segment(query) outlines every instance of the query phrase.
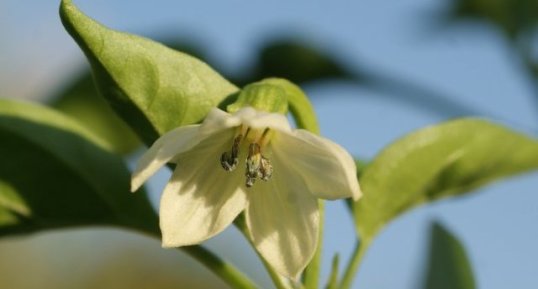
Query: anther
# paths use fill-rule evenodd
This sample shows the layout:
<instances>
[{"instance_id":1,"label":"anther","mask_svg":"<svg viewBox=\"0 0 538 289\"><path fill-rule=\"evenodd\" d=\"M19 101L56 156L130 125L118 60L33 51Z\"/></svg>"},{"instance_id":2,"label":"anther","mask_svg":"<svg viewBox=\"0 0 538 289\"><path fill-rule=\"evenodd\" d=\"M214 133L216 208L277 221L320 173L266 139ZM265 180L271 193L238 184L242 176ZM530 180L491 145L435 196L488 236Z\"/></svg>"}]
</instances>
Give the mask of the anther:
<instances>
[{"instance_id":1,"label":"anther","mask_svg":"<svg viewBox=\"0 0 538 289\"><path fill-rule=\"evenodd\" d=\"M250 143L249 150L246 162L246 170L245 174L246 178L246 187L252 187L255 181L260 175L261 157L259 144L255 143Z\"/></svg>"},{"instance_id":2,"label":"anther","mask_svg":"<svg viewBox=\"0 0 538 289\"><path fill-rule=\"evenodd\" d=\"M260 169L260 171L259 169L261 175L260 178L264 181L268 181L272 176L273 172L273 168L271 164L270 160L263 156L262 156L261 160Z\"/></svg>"},{"instance_id":3,"label":"anther","mask_svg":"<svg viewBox=\"0 0 538 289\"><path fill-rule=\"evenodd\" d=\"M234 138L234 142L232 148L231 153L227 152L224 152L221 156L220 161L223 168L227 171L232 171L236 168L239 161L238 160L239 150L239 146L243 137L240 133L239 135L238 135Z\"/></svg>"}]
</instances>

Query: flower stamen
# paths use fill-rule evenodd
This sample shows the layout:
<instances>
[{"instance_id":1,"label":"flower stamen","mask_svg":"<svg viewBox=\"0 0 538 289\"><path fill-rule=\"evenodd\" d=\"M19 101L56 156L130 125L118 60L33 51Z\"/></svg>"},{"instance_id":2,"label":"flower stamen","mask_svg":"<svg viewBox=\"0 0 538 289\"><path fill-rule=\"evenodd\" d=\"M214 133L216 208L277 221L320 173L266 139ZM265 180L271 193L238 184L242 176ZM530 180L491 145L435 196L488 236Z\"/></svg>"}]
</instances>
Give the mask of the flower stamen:
<instances>
[{"instance_id":1,"label":"flower stamen","mask_svg":"<svg viewBox=\"0 0 538 289\"><path fill-rule=\"evenodd\" d=\"M246 178L246 186L251 188L254 184L255 180L259 177L262 157L260 151L260 145L257 143L250 143L249 150L246 162L246 170L245 174Z\"/></svg>"},{"instance_id":2,"label":"flower stamen","mask_svg":"<svg viewBox=\"0 0 538 289\"><path fill-rule=\"evenodd\" d=\"M246 178L246 186L251 188L254 184L256 179L259 178L264 181L268 181L272 177L273 171L273 167L269 159L262 155L261 151L261 147L259 143L251 143L249 147L249 151L246 163L246 170L245 174Z\"/></svg>"},{"instance_id":3,"label":"flower stamen","mask_svg":"<svg viewBox=\"0 0 538 289\"><path fill-rule=\"evenodd\" d=\"M232 171L236 168L238 163L239 147L243 138L243 134L239 134L234 138L234 142L232 146L231 152L223 152L220 159L222 167L227 171Z\"/></svg>"},{"instance_id":4,"label":"flower stamen","mask_svg":"<svg viewBox=\"0 0 538 289\"><path fill-rule=\"evenodd\" d=\"M267 128L263 131L262 135L259 140L258 143L260 143L261 147L263 148L269 142L270 138L270 133L271 133L269 128Z\"/></svg>"},{"instance_id":5,"label":"flower stamen","mask_svg":"<svg viewBox=\"0 0 538 289\"><path fill-rule=\"evenodd\" d=\"M231 151L222 153L220 160L222 166L225 170L230 172L236 169L238 163L239 149L243 140L252 141L249 146L246 161L246 167L245 176L246 178L245 185L249 188L253 186L257 178L267 182L272 177L273 171L273 167L270 160L262 154L262 149L268 144L270 137L270 129L268 128L264 129L260 136L258 129L253 131L252 131L250 127L241 126L238 131L234 139Z\"/></svg>"},{"instance_id":6,"label":"flower stamen","mask_svg":"<svg viewBox=\"0 0 538 289\"><path fill-rule=\"evenodd\" d=\"M259 170L261 174L260 178L264 181L268 181L272 176L273 172L273 167L269 159L265 157L262 155L260 167L260 170Z\"/></svg>"}]
</instances>

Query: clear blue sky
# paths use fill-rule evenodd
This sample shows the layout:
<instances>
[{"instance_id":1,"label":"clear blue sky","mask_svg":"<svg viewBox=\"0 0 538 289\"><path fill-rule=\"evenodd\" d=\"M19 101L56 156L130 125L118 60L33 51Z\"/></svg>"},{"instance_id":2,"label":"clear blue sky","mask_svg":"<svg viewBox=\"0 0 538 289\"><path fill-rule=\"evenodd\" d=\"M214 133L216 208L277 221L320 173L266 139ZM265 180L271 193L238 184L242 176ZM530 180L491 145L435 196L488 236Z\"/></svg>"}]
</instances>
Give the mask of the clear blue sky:
<instances>
[{"instance_id":1,"label":"clear blue sky","mask_svg":"<svg viewBox=\"0 0 538 289\"><path fill-rule=\"evenodd\" d=\"M366 0L360 1L245 1L239 0L182 2L169 0L145 1L93 0L77 0L76 4L87 14L110 27L154 38L178 37L195 41L227 71L241 71L252 61L257 47L269 37L283 33L294 33L333 53L350 65L367 65L440 91L496 120L517 129L536 134L538 130L538 108L532 97L531 87L520 72L517 62L495 31L486 27L467 29L461 26L448 32L428 29L426 13L441 7L442 1L413 0L385 1ZM355 288L416 288L426 248L428 223L434 219L439 219L458 235L468 249L480 289L536 288L538 284L538 251L536 245L538 238L538 174L534 173L497 183L465 198L444 201L412 211L388 226L368 253L355 284ZM58 1L32 1L2 0L0 4L0 96L41 100L86 62L78 48L63 29L57 14ZM339 83L324 83L304 88L313 99L322 127L322 134L336 141L358 156L371 157L394 139L415 129L443 120L442 116L388 100L377 92ZM326 274L332 253L350 254L354 234L351 221L343 205L337 202L328 204L327 237L324 269ZM208 243L216 249L223 243L236 248L230 252L241 251L244 243L236 243L237 235L231 230ZM163 186L166 173L152 184L156 194ZM260 271L259 267L249 268L250 272Z\"/></svg>"}]
</instances>

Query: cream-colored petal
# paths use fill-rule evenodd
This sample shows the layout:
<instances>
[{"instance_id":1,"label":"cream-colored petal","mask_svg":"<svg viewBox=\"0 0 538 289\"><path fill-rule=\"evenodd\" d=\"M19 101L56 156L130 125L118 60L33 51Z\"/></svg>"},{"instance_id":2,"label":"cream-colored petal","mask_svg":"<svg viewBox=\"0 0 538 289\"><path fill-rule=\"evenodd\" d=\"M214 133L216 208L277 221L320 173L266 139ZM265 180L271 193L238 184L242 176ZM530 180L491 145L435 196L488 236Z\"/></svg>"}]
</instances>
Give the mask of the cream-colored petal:
<instances>
[{"instance_id":1,"label":"cream-colored petal","mask_svg":"<svg viewBox=\"0 0 538 289\"><path fill-rule=\"evenodd\" d=\"M309 188L310 193L319 198L328 199L335 199L352 197L354 200L358 200L362 195L356 175L356 168L355 163L352 157L347 151L337 144L327 139L320 137L305 130L296 130L290 133L280 132L274 135L271 144L272 151L275 158L286 160L290 170L290 178L301 176Z\"/></svg>"},{"instance_id":2,"label":"cream-colored petal","mask_svg":"<svg viewBox=\"0 0 538 289\"><path fill-rule=\"evenodd\" d=\"M212 108L204 120L201 126L200 131L201 138L208 136L216 132L230 128L239 126L241 123L241 119L233 115L223 111L217 108Z\"/></svg>"},{"instance_id":3,"label":"cream-colored petal","mask_svg":"<svg viewBox=\"0 0 538 289\"><path fill-rule=\"evenodd\" d=\"M167 247L174 247L197 244L217 234L226 228L246 206L247 200L246 194L241 185L244 181L242 170L227 172L221 167L220 156L222 152L228 150L231 144L234 132L229 130L211 136L203 141L189 152L179 156L177 167L161 198L160 213L160 226L162 233L162 246Z\"/></svg>"},{"instance_id":4,"label":"cream-colored petal","mask_svg":"<svg viewBox=\"0 0 538 289\"><path fill-rule=\"evenodd\" d=\"M159 138L144 154L138 161L137 166L132 175L131 184L131 191L134 192L150 177L159 169L168 162L172 160L175 156L190 149L199 143L198 132L201 125L189 125L174 129Z\"/></svg>"},{"instance_id":5,"label":"cream-colored petal","mask_svg":"<svg viewBox=\"0 0 538 289\"><path fill-rule=\"evenodd\" d=\"M285 115L277 113L270 113L262 111L258 111L251 107L245 107L235 112L234 116L241 120L241 123L251 128L256 129L262 129L269 128L280 131L285 131L290 132L291 128L288 120Z\"/></svg>"},{"instance_id":6,"label":"cream-colored petal","mask_svg":"<svg viewBox=\"0 0 538 289\"><path fill-rule=\"evenodd\" d=\"M247 225L253 242L257 250L272 267L280 274L292 279L296 280L312 258L317 245L319 225L319 212L317 199L313 196L304 192L307 188L302 179L290 177L285 164L274 163L275 170L272 179L267 182L259 181L255 183L253 187L249 189L249 204L246 210Z\"/></svg>"},{"instance_id":7,"label":"cream-colored petal","mask_svg":"<svg viewBox=\"0 0 538 289\"><path fill-rule=\"evenodd\" d=\"M212 108L201 125L191 125L179 127L168 132L159 138L147 151L138 162L137 166L132 176L131 187L132 192L136 191L139 187L161 167L170 162L175 162L175 157L179 154L183 153L191 149L201 141L221 131L241 125L241 120L217 108Z\"/></svg>"}]
</instances>

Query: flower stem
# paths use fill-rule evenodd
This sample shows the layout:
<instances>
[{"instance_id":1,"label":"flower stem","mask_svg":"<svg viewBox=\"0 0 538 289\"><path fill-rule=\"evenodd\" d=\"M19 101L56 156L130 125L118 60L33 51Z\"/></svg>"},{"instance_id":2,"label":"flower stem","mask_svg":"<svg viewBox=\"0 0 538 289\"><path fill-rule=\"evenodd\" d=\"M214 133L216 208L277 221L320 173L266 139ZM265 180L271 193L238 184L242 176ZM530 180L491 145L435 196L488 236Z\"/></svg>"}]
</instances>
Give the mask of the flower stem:
<instances>
[{"instance_id":1,"label":"flower stem","mask_svg":"<svg viewBox=\"0 0 538 289\"><path fill-rule=\"evenodd\" d=\"M286 284L281 276L274 270L270 264L266 262L266 261L255 248L254 244L248 234L243 214L240 214L234 223L239 230L247 240L251 246L255 251L257 255L260 259L274 284L277 289L288 289L291 287Z\"/></svg>"},{"instance_id":2,"label":"flower stem","mask_svg":"<svg viewBox=\"0 0 538 289\"><path fill-rule=\"evenodd\" d=\"M224 261L210 251L199 245L191 246L177 248L184 252L201 263L225 282L233 288L242 289L252 289L259 288L241 272L237 270L234 266Z\"/></svg>"},{"instance_id":3,"label":"flower stem","mask_svg":"<svg viewBox=\"0 0 538 289\"><path fill-rule=\"evenodd\" d=\"M305 289L319 289L319 280L321 259L322 251L324 219L324 202L320 200L319 202L320 222L319 226L318 243L315 254L312 260L305 270L303 277L303 282Z\"/></svg>"},{"instance_id":4,"label":"flower stem","mask_svg":"<svg viewBox=\"0 0 538 289\"><path fill-rule=\"evenodd\" d=\"M362 242L357 242L352 256L349 262L346 267L346 270L342 279L338 287L340 289L349 289L352 285L354 278L361 263L363 257L369 246L370 241L366 240L360 241Z\"/></svg>"},{"instance_id":5,"label":"flower stem","mask_svg":"<svg viewBox=\"0 0 538 289\"><path fill-rule=\"evenodd\" d=\"M194 245L175 248L190 256L202 264L232 288L237 289L255 289L260 287L258 286L240 271L231 264L223 260L209 250L199 245ZM130 226L137 231L160 240L161 238L161 234L158 226L143 224L145 225Z\"/></svg>"}]
</instances>

